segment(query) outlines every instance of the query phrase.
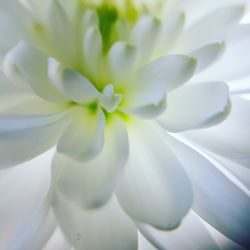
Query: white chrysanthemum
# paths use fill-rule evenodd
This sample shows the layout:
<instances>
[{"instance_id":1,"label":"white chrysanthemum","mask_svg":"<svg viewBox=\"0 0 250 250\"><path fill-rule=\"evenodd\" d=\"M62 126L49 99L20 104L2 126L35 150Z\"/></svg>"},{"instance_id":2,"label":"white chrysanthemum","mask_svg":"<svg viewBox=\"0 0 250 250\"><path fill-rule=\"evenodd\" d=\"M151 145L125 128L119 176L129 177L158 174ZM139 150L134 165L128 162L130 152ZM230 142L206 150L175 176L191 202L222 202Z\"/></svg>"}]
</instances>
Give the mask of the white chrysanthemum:
<instances>
[{"instance_id":1,"label":"white chrysanthemum","mask_svg":"<svg viewBox=\"0 0 250 250\"><path fill-rule=\"evenodd\" d=\"M1 97L0 116L0 248L10 250L68 249L85 250L184 249L228 249L228 245L220 245L210 233L215 232L233 248L250 247L250 201L249 197L250 177L249 169L250 159L250 102L241 95L249 92L250 87L241 80L250 75L250 26L241 22L245 9L242 1L234 0L211 1L207 0L112 1L68 0L0 0L0 54L1 62L0 83ZM138 246L138 235L143 240Z\"/></svg>"}]
</instances>

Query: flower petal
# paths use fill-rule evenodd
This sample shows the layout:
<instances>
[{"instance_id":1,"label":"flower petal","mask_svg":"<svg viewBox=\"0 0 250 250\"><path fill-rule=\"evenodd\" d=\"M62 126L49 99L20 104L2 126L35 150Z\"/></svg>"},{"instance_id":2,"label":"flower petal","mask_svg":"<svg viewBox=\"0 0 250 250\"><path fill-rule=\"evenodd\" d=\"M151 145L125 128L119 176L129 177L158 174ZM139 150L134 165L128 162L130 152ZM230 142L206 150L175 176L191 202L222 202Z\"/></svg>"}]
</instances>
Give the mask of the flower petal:
<instances>
[{"instance_id":1,"label":"flower petal","mask_svg":"<svg viewBox=\"0 0 250 250\"><path fill-rule=\"evenodd\" d=\"M129 134L129 138L130 152L127 166L123 177L116 190L116 194L120 204L127 214L138 221L150 224L158 228L167 230L172 229L177 227L189 209L192 203L192 194L191 185L179 162L169 148L164 136L166 132L160 127L147 122L136 124L131 124L128 130Z\"/></svg>"},{"instance_id":2,"label":"flower petal","mask_svg":"<svg viewBox=\"0 0 250 250\"><path fill-rule=\"evenodd\" d=\"M250 135L249 131L250 117L250 101L246 100L239 97L232 97L232 109L229 116L225 121L218 125L210 128L192 132L184 133L188 138L194 142L210 150L215 153L226 157L232 160L244 159L250 156Z\"/></svg>"},{"instance_id":3,"label":"flower petal","mask_svg":"<svg viewBox=\"0 0 250 250\"><path fill-rule=\"evenodd\" d=\"M214 79L221 80L234 80L239 78L246 77L250 75L250 63L249 56L250 58L249 46L250 40L249 36L246 38L235 40L227 39L226 42L225 52L218 61L213 64L210 68L200 74L197 79L204 79L213 81Z\"/></svg>"},{"instance_id":4,"label":"flower petal","mask_svg":"<svg viewBox=\"0 0 250 250\"><path fill-rule=\"evenodd\" d=\"M60 227L58 226L55 231L53 235L51 237L47 243L43 248L43 250L72 250L72 245L68 242L60 229Z\"/></svg>"},{"instance_id":5,"label":"flower petal","mask_svg":"<svg viewBox=\"0 0 250 250\"><path fill-rule=\"evenodd\" d=\"M102 55L103 43L101 34L98 28L94 26L88 28L84 37L83 46L83 52L86 64L86 66L92 77L94 79L98 82L99 79L96 73L96 69L100 69L100 63Z\"/></svg>"},{"instance_id":6,"label":"flower petal","mask_svg":"<svg viewBox=\"0 0 250 250\"><path fill-rule=\"evenodd\" d=\"M135 108L125 109L120 109L124 112L130 115L134 115L140 118L145 119L151 119L157 117L165 111L166 107L166 98L163 98L160 102L156 104L152 104L141 106Z\"/></svg>"},{"instance_id":7,"label":"flower petal","mask_svg":"<svg viewBox=\"0 0 250 250\"><path fill-rule=\"evenodd\" d=\"M218 9L210 13L198 20L188 29L187 29L186 33L181 41L182 46L185 46L185 51L189 52L195 49L211 43L221 41L227 34L240 20L244 13L244 5L231 5L233 6L223 7Z\"/></svg>"},{"instance_id":8,"label":"flower petal","mask_svg":"<svg viewBox=\"0 0 250 250\"><path fill-rule=\"evenodd\" d=\"M182 12L178 13L171 13L166 19L163 23L162 31L156 49L156 55L161 56L171 51L175 44L178 40L183 30L184 25L185 21L185 14Z\"/></svg>"},{"instance_id":9,"label":"flower petal","mask_svg":"<svg viewBox=\"0 0 250 250\"><path fill-rule=\"evenodd\" d=\"M128 100L127 106L129 106L125 108L133 108L150 104L155 104L162 100L165 95L165 92L169 92L183 84L191 78L195 71L196 65L196 60L192 58L184 56L178 55L172 55L160 58L145 66L137 73L132 81L128 87L127 93L125 98Z\"/></svg>"},{"instance_id":10,"label":"flower petal","mask_svg":"<svg viewBox=\"0 0 250 250\"><path fill-rule=\"evenodd\" d=\"M0 249L18 249L22 250L33 249L42 249L43 245L47 242L55 227L55 221L50 209L50 203L49 196L47 196L50 184L50 168L51 152L48 152L18 167L4 170L6 172L3 177L1 169L0 190L1 201L0 208Z\"/></svg>"},{"instance_id":11,"label":"flower petal","mask_svg":"<svg viewBox=\"0 0 250 250\"><path fill-rule=\"evenodd\" d=\"M141 63L148 59L153 51L157 41L161 27L161 23L155 18L152 17L148 15L149 16L142 16L138 21L133 29L131 36L130 43L136 47L138 51L138 59L139 59L138 63Z\"/></svg>"},{"instance_id":12,"label":"flower petal","mask_svg":"<svg viewBox=\"0 0 250 250\"><path fill-rule=\"evenodd\" d=\"M23 42L19 42L16 46L8 52L4 60L3 70L10 80L17 81L17 80L23 83L28 83L34 91L38 96L49 101L56 102L62 102L66 100L58 92L49 81L47 75L47 57L40 52L36 49L28 45Z\"/></svg>"},{"instance_id":13,"label":"flower petal","mask_svg":"<svg viewBox=\"0 0 250 250\"><path fill-rule=\"evenodd\" d=\"M121 121L117 120L107 125L106 132L106 137L104 147L101 153L94 159L88 162L78 162L62 155L56 155L56 156L53 162L53 168L52 175L58 190L69 199L73 200L82 207L91 208L103 205L111 196L118 177L119 177L127 159L128 153L128 144L127 133L125 128Z\"/></svg>"},{"instance_id":14,"label":"flower petal","mask_svg":"<svg viewBox=\"0 0 250 250\"><path fill-rule=\"evenodd\" d=\"M0 164L2 168L12 166L26 161L44 152L56 144L64 129L66 124L66 113L56 113L54 114L33 115L27 116L29 115L2 115L0 118Z\"/></svg>"},{"instance_id":15,"label":"flower petal","mask_svg":"<svg viewBox=\"0 0 250 250\"><path fill-rule=\"evenodd\" d=\"M111 77L113 81L115 86L119 88L129 78L133 71L133 69L136 59L136 48L123 42L116 42L111 48L108 55L109 68L111 73Z\"/></svg>"},{"instance_id":16,"label":"flower petal","mask_svg":"<svg viewBox=\"0 0 250 250\"><path fill-rule=\"evenodd\" d=\"M67 62L68 65L75 66L78 57L77 53L76 44L76 37L74 33L73 25L70 20L70 19L62 5L60 0L54 0L52 1L48 1L47 15L46 18L47 23L46 26L48 29L49 34L49 38L53 48L53 55L59 60L63 62Z\"/></svg>"},{"instance_id":17,"label":"flower petal","mask_svg":"<svg viewBox=\"0 0 250 250\"><path fill-rule=\"evenodd\" d=\"M105 249L112 250L122 249L125 250L137 250L137 233L134 225L121 209L115 199L113 199L103 207L99 209L90 210L86 210L67 200L59 194L56 193L53 206L61 228L76 250L88 249L95 250Z\"/></svg>"},{"instance_id":18,"label":"flower petal","mask_svg":"<svg viewBox=\"0 0 250 250\"><path fill-rule=\"evenodd\" d=\"M168 105L166 110L163 114L159 119L160 124L166 129L172 132L180 132L180 131L196 129L212 126L220 122L225 119L228 114L230 109L229 94L228 86L224 83L208 82L207 83L203 83L186 85L168 94L167 97Z\"/></svg>"},{"instance_id":19,"label":"flower petal","mask_svg":"<svg viewBox=\"0 0 250 250\"><path fill-rule=\"evenodd\" d=\"M80 108L76 108L72 113L71 117L71 121L69 125L61 137L57 145L57 151L60 153L65 154L71 157L76 160L80 161L89 160L96 156L101 150L103 146L104 140L104 136L105 116L101 110L96 113L88 110L82 107Z\"/></svg>"},{"instance_id":20,"label":"flower petal","mask_svg":"<svg viewBox=\"0 0 250 250\"><path fill-rule=\"evenodd\" d=\"M197 249L208 250L218 250L220 249L216 244L211 236L209 232L204 225L197 214L191 210L188 214L184 219L180 227L175 230L166 232L155 229L149 226L144 225L140 225L139 229L148 240L155 246L159 249L169 249L184 250L182 249L191 250Z\"/></svg>"},{"instance_id":21,"label":"flower petal","mask_svg":"<svg viewBox=\"0 0 250 250\"><path fill-rule=\"evenodd\" d=\"M249 236L250 224L250 219L249 215L250 211L250 200L248 195L246 194L229 179L214 165L206 158L184 144L174 139L171 142L171 147L178 156L178 158L183 165L193 184L194 194L194 202L193 207L194 211L206 221L226 236L236 242L246 247L250 246Z\"/></svg>"},{"instance_id":22,"label":"flower petal","mask_svg":"<svg viewBox=\"0 0 250 250\"><path fill-rule=\"evenodd\" d=\"M71 69L65 67L53 58L49 58L49 68L48 70L49 78L54 85L58 90L63 95L70 100L80 103L88 103L95 100L98 96L98 92L94 86L86 77L75 71Z\"/></svg>"},{"instance_id":23,"label":"flower petal","mask_svg":"<svg viewBox=\"0 0 250 250\"><path fill-rule=\"evenodd\" d=\"M198 49L191 53L191 57L192 56L197 59L198 63L197 73L198 72L200 72L204 70L214 63L214 62L218 60L218 59L223 53L225 48L225 44L223 43L215 43L207 45L206 45Z\"/></svg>"}]
</instances>

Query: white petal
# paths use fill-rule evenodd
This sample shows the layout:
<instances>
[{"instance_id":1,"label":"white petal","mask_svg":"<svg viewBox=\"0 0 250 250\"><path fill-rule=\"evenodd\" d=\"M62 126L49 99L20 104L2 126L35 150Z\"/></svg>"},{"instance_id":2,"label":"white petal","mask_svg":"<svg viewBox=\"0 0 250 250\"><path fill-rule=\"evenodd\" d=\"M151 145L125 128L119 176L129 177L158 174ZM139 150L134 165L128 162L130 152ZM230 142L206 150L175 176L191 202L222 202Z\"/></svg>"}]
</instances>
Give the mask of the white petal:
<instances>
[{"instance_id":1,"label":"white petal","mask_svg":"<svg viewBox=\"0 0 250 250\"><path fill-rule=\"evenodd\" d=\"M197 73L204 70L214 63L223 53L225 48L225 44L223 43L214 43L212 44L206 45L198 49L191 53L191 57L192 56L197 59L198 63Z\"/></svg>"},{"instance_id":2,"label":"white petal","mask_svg":"<svg viewBox=\"0 0 250 250\"><path fill-rule=\"evenodd\" d=\"M182 224L176 230L164 232L153 228L149 226L141 225L139 227L140 230L149 241L155 246L159 249L164 249L164 250L168 249L183 250L183 249L188 250L218 250L220 249L216 244L208 231L198 216L191 210L188 214L183 220Z\"/></svg>"},{"instance_id":3,"label":"white petal","mask_svg":"<svg viewBox=\"0 0 250 250\"><path fill-rule=\"evenodd\" d=\"M49 63L48 67L49 67L48 71L49 77L51 81L58 90L63 95L70 100L80 103L87 103L95 100L98 96L98 92L94 86L86 77L75 71L71 69L65 67L57 61L52 58L49 58Z\"/></svg>"},{"instance_id":4,"label":"white petal","mask_svg":"<svg viewBox=\"0 0 250 250\"><path fill-rule=\"evenodd\" d=\"M35 249L42 249L43 246L47 241L55 228L55 222L50 210L50 202L47 196L50 184L50 163L52 155L52 151L43 155L38 157L31 161L17 167L16 168L6 169L6 173L3 177L1 173L0 188L1 201L0 208L0 249L16 249L20 250Z\"/></svg>"},{"instance_id":5,"label":"white petal","mask_svg":"<svg viewBox=\"0 0 250 250\"><path fill-rule=\"evenodd\" d=\"M86 64L86 66L88 70L91 74L92 78L99 80L97 76L96 75L96 70L100 68L100 61L101 61L103 45L101 33L97 27L93 26L88 28L84 37L83 46L83 52Z\"/></svg>"},{"instance_id":6,"label":"white petal","mask_svg":"<svg viewBox=\"0 0 250 250\"><path fill-rule=\"evenodd\" d=\"M127 133L125 128L121 121L117 120L107 125L105 134L106 136L104 147L101 153L94 159L88 162L78 162L62 155L56 155L56 156L53 162L53 168L52 176L59 191L69 199L74 201L82 207L91 208L103 205L111 196L118 177L119 177L127 159L128 153L128 144Z\"/></svg>"},{"instance_id":7,"label":"white petal","mask_svg":"<svg viewBox=\"0 0 250 250\"><path fill-rule=\"evenodd\" d=\"M96 113L82 107L81 108L77 108L72 112L70 124L65 131L59 141L57 145L57 151L60 153L65 154L71 157L76 160L80 161L89 160L95 157L101 150L103 146L104 140L104 136L105 116L101 110Z\"/></svg>"},{"instance_id":8,"label":"white petal","mask_svg":"<svg viewBox=\"0 0 250 250\"><path fill-rule=\"evenodd\" d=\"M148 58L151 54L153 51L157 41L160 29L161 29L161 23L155 18L150 17L152 16L142 16L138 21L135 26L132 32L130 42L133 45L137 48L139 56L138 55L139 63L143 62L148 59Z\"/></svg>"},{"instance_id":9,"label":"white petal","mask_svg":"<svg viewBox=\"0 0 250 250\"><path fill-rule=\"evenodd\" d=\"M232 97L232 109L227 119L220 124L216 126L210 128L192 132L188 132L184 134L194 142L216 153L226 157L233 160L236 159L243 159L249 157L250 153L250 135L249 131L250 117L250 102L239 97Z\"/></svg>"},{"instance_id":10,"label":"white petal","mask_svg":"<svg viewBox=\"0 0 250 250\"><path fill-rule=\"evenodd\" d=\"M230 110L229 93L228 87L225 83L213 82L206 82L208 83L203 83L186 85L172 92L167 95L167 109L159 119L160 124L169 131L174 132L180 132L178 131L197 129L212 126L224 120L228 114Z\"/></svg>"},{"instance_id":11,"label":"white petal","mask_svg":"<svg viewBox=\"0 0 250 250\"><path fill-rule=\"evenodd\" d=\"M160 102L156 104L152 104L141 106L135 108L121 109L124 112L130 115L134 115L140 118L145 119L152 119L159 116L160 115L165 111L166 107L166 99L164 96L163 100L160 100Z\"/></svg>"},{"instance_id":12,"label":"white petal","mask_svg":"<svg viewBox=\"0 0 250 250\"><path fill-rule=\"evenodd\" d=\"M169 148L164 136L165 132L158 126L145 122L131 125L128 130L129 136L130 154L125 172L121 182L120 182L116 191L117 197L123 209L133 218L137 220L154 226L161 229L172 229L178 226L182 219L188 211L192 203L192 194L191 185L187 176L175 156Z\"/></svg>"},{"instance_id":13,"label":"white petal","mask_svg":"<svg viewBox=\"0 0 250 250\"><path fill-rule=\"evenodd\" d=\"M79 55L77 55L76 42L76 37L74 31L73 25L70 20L65 10L59 0L49 1L48 13L46 14L48 15L46 19L47 23L46 28L47 26L49 30L49 37L53 47L53 51L54 55L57 59L66 63L67 61L67 65L76 66L75 64Z\"/></svg>"},{"instance_id":14,"label":"white petal","mask_svg":"<svg viewBox=\"0 0 250 250\"><path fill-rule=\"evenodd\" d=\"M156 52L158 56L161 56L171 51L171 49L175 44L180 36L180 35L183 30L184 25L185 21L185 15L182 11L181 13L175 13L177 14L172 13L167 17L163 24L163 25L160 38L156 48Z\"/></svg>"},{"instance_id":15,"label":"white petal","mask_svg":"<svg viewBox=\"0 0 250 250\"><path fill-rule=\"evenodd\" d=\"M220 162L224 168L228 169L244 186L249 190L250 190L250 169L245 167L240 164L236 162L231 161L223 157L217 156L219 155L212 154L212 156ZM250 161L249 159L247 167L248 166Z\"/></svg>"},{"instance_id":16,"label":"white petal","mask_svg":"<svg viewBox=\"0 0 250 250\"><path fill-rule=\"evenodd\" d=\"M4 60L3 70L10 79L15 81L18 80L22 83L28 83L34 91L38 96L47 100L56 102L65 101L65 100L58 92L49 81L47 75L47 57L40 52L36 49L31 47L23 42L19 42L14 48L9 51Z\"/></svg>"},{"instance_id":17,"label":"white petal","mask_svg":"<svg viewBox=\"0 0 250 250\"><path fill-rule=\"evenodd\" d=\"M54 233L51 237L47 243L43 248L43 250L72 250L72 248L71 244L67 241L60 228L58 227L57 227Z\"/></svg>"},{"instance_id":18,"label":"white petal","mask_svg":"<svg viewBox=\"0 0 250 250\"><path fill-rule=\"evenodd\" d=\"M222 80L233 80L239 78L245 77L250 75L250 59L249 61L250 55L249 49L250 39L249 35L247 38L234 41L227 39L226 42L225 52L218 61L205 71L201 73L198 77L198 79L215 80L213 79Z\"/></svg>"},{"instance_id":19,"label":"white petal","mask_svg":"<svg viewBox=\"0 0 250 250\"><path fill-rule=\"evenodd\" d=\"M100 102L104 109L108 111L108 112L112 112L116 110L122 98L122 95L120 94L116 94L114 91L114 86L111 84L107 85L106 85L100 97Z\"/></svg>"},{"instance_id":20,"label":"white petal","mask_svg":"<svg viewBox=\"0 0 250 250\"><path fill-rule=\"evenodd\" d=\"M221 41L227 34L240 20L244 12L244 5L234 5L232 6L224 7L216 10L208 14L195 22L186 32L181 42L182 46L185 50L189 52L195 49L210 43Z\"/></svg>"},{"instance_id":21,"label":"white petal","mask_svg":"<svg viewBox=\"0 0 250 250\"><path fill-rule=\"evenodd\" d=\"M76 250L101 250L99 249L115 250L119 249L126 250L137 250L137 235L136 228L130 220L124 213L119 206L117 202L113 199L105 206L99 209L85 210L73 203L68 201L58 194L57 194L54 201L54 209L61 227L63 231Z\"/></svg>"},{"instance_id":22,"label":"white petal","mask_svg":"<svg viewBox=\"0 0 250 250\"><path fill-rule=\"evenodd\" d=\"M178 141L173 139L170 144L172 148L178 156L178 158L183 165L193 184L194 194L194 202L193 207L194 211L206 221L229 238L246 247L250 246L249 236L250 224L250 198L207 159L189 147Z\"/></svg>"},{"instance_id":23,"label":"white petal","mask_svg":"<svg viewBox=\"0 0 250 250\"><path fill-rule=\"evenodd\" d=\"M109 67L111 73L111 77L113 81L115 86L119 88L131 75L133 73L133 69L136 59L136 50L134 47L123 42L116 42L111 48L108 55Z\"/></svg>"},{"instance_id":24,"label":"white petal","mask_svg":"<svg viewBox=\"0 0 250 250\"><path fill-rule=\"evenodd\" d=\"M61 134L65 127L66 119L66 113L54 113L56 114L33 115L27 116L23 115L2 115L0 118L0 163L2 168L3 168L15 165L31 159L36 156L44 152L56 144Z\"/></svg>"},{"instance_id":25,"label":"white petal","mask_svg":"<svg viewBox=\"0 0 250 250\"><path fill-rule=\"evenodd\" d=\"M178 55L172 55L160 58L145 66L137 73L132 81L128 87L127 94L125 98L128 100L128 104L130 107L134 107L157 103L165 97L165 92L169 92L183 84L191 78L195 71L196 65L196 60L192 58L184 56Z\"/></svg>"}]
</instances>

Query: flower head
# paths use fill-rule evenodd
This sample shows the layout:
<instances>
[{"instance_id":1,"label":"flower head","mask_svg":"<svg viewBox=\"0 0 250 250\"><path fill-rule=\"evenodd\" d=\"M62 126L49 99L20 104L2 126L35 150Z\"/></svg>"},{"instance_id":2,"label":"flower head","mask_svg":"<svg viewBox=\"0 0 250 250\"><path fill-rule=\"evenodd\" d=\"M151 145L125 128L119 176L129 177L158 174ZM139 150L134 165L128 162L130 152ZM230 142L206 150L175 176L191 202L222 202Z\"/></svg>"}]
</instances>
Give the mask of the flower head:
<instances>
[{"instance_id":1,"label":"flower head","mask_svg":"<svg viewBox=\"0 0 250 250\"><path fill-rule=\"evenodd\" d=\"M189 244L185 238L181 242L177 240L183 234L190 234L190 238L202 249L218 248L201 219L205 221L228 238L245 247L250 245L247 233L249 226L249 195L246 190L250 183L242 173L249 162L249 134L247 126L249 118L249 101L242 98L241 93L249 92L249 87L235 90L232 80L245 77L249 74L250 63L247 55L239 52L249 41L249 25L239 22L244 14L244 6L240 4L225 6L209 11L212 4L207 2L207 14L194 20L193 0L184 2L173 0L161 1L101 0L97 1L77 0L70 1L58 0L39 1L35 0L12 1L0 0L0 17L6 22L0 29L5 35L0 42L2 99L4 104L0 115L0 164L7 176L7 181L14 181L10 171L17 171L20 176L36 166L8 168L20 164L32 164L31 159L56 146L54 154L51 164L51 177L46 171L47 182L37 173L33 173L41 184L35 192L42 193L30 208L32 212L21 202L24 207L15 223L15 227L4 242L3 247L9 249L32 249L53 248L53 237L47 242L53 233L63 232L62 244L68 244L76 249L96 250L105 249L137 249L139 231L157 248L183 249ZM237 63L238 59L245 60L244 65ZM40 237L38 242L33 242L34 237ZM239 179L232 178L230 171Z\"/></svg>"}]
</instances>

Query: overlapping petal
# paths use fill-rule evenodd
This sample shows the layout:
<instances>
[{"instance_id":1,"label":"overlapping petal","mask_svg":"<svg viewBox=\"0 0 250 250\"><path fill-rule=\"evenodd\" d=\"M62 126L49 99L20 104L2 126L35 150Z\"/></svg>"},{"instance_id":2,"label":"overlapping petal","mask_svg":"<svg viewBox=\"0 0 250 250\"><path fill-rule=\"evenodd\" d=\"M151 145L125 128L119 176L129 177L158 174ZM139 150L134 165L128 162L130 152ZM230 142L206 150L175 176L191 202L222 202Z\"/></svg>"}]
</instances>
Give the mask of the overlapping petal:
<instances>
[{"instance_id":1,"label":"overlapping petal","mask_svg":"<svg viewBox=\"0 0 250 250\"><path fill-rule=\"evenodd\" d=\"M208 82L206 83L190 84L182 87L168 94L167 99L167 108L165 112L160 116L159 121L162 126L168 130L172 132L178 132L186 130L191 130L209 127L219 123L225 119L228 114L230 110L229 92L228 87L225 83L213 82Z\"/></svg>"},{"instance_id":2,"label":"overlapping petal","mask_svg":"<svg viewBox=\"0 0 250 250\"><path fill-rule=\"evenodd\" d=\"M112 200L102 208L93 210L85 210L76 204L66 199L57 193L54 199L53 206L57 216L60 225L63 231L76 250L97 250L104 249L115 250L119 249L130 250L137 250L137 234L135 226L128 216L122 211L115 199Z\"/></svg>"},{"instance_id":3,"label":"overlapping petal","mask_svg":"<svg viewBox=\"0 0 250 250\"><path fill-rule=\"evenodd\" d=\"M191 185L187 176L181 165L169 147L162 134L155 126L146 123L136 127L128 129L130 150L127 166L123 177L116 191L117 197L123 209L134 219L144 223L150 224L158 228L166 230L176 228L180 223L182 219L188 211L192 204L192 192Z\"/></svg>"},{"instance_id":4,"label":"overlapping petal","mask_svg":"<svg viewBox=\"0 0 250 250\"><path fill-rule=\"evenodd\" d=\"M69 199L74 201L82 207L89 208L98 207L104 204L111 197L114 187L117 183L117 181L121 174L128 156L128 144L127 133L125 128L121 121L118 120L107 127L105 135L106 137L104 146L102 152L92 160L87 162L79 162L62 155L56 155L53 164L52 177L58 190ZM81 143L85 143L83 139Z\"/></svg>"}]
</instances>

